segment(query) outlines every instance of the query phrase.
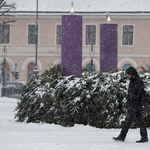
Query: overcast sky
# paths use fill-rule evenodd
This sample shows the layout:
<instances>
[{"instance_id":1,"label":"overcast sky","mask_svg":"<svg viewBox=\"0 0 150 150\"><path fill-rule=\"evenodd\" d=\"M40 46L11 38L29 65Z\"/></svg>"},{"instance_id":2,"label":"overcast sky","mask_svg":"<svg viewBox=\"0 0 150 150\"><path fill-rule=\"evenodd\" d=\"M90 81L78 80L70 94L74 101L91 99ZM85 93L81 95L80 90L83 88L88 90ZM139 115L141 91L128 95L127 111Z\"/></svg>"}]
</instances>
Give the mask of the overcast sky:
<instances>
[{"instance_id":1,"label":"overcast sky","mask_svg":"<svg viewBox=\"0 0 150 150\"><path fill-rule=\"evenodd\" d=\"M150 11L150 0L73 0L38 0L39 4L39 11L70 11L71 3L72 2L74 2L74 7L75 11ZM7 3L16 3L16 10L19 11L35 11L36 9L36 4L37 0L6 0Z\"/></svg>"}]
</instances>

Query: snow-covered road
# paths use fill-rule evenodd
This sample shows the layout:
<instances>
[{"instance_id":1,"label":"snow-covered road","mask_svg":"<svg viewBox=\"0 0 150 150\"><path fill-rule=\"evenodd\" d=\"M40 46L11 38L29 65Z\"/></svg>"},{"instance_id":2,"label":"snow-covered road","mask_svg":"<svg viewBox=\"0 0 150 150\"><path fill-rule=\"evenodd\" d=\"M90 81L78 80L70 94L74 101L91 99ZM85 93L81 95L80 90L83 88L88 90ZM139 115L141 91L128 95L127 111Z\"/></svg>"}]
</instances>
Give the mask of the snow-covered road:
<instances>
[{"instance_id":1,"label":"snow-covered road","mask_svg":"<svg viewBox=\"0 0 150 150\"><path fill-rule=\"evenodd\" d=\"M118 135L121 129L101 129L90 127L91 126L76 125L73 127L69 127L67 128L52 124L41 124L43 123L37 124L31 123L29 124L25 123L21 123L15 122L14 118L14 114L15 114L14 110L17 104L17 100L8 98L0 98L0 150L150 150L150 142L146 143L135 143L135 141L140 139L139 129L130 129L125 142L117 142L112 140L112 137ZM148 129L149 138L150 136L150 129Z\"/></svg>"}]
</instances>

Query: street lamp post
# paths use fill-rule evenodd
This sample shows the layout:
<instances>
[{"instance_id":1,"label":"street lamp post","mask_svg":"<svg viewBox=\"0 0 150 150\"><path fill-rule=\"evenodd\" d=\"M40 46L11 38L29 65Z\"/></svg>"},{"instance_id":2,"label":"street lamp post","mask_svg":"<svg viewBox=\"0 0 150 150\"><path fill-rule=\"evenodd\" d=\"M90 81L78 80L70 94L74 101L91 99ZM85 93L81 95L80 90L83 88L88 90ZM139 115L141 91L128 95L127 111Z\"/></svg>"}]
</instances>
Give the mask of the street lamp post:
<instances>
[{"instance_id":1,"label":"street lamp post","mask_svg":"<svg viewBox=\"0 0 150 150\"><path fill-rule=\"evenodd\" d=\"M94 55L95 53L93 47L93 43L91 46L90 56L91 60L91 73L92 71L93 61Z\"/></svg>"},{"instance_id":2,"label":"street lamp post","mask_svg":"<svg viewBox=\"0 0 150 150\"><path fill-rule=\"evenodd\" d=\"M6 54L5 45L4 47L4 52L2 54L4 58L3 62L3 66L4 65L2 69L2 86L3 84L2 91L2 96L6 96L6 67L7 69L6 62Z\"/></svg>"},{"instance_id":3,"label":"street lamp post","mask_svg":"<svg viewBox=\"0 0 150 150\"><path fill-rule=\"evenodd\" d=\"M33 72L35 75L36 76L37 76L39 72L37 66L37 55L38 51L37 53L38 47L38 0L37 0L36 13L36 27L35 31L36 37L36 48L35 61L35 67L33 71Z\"/></svg>"}]
</instances>

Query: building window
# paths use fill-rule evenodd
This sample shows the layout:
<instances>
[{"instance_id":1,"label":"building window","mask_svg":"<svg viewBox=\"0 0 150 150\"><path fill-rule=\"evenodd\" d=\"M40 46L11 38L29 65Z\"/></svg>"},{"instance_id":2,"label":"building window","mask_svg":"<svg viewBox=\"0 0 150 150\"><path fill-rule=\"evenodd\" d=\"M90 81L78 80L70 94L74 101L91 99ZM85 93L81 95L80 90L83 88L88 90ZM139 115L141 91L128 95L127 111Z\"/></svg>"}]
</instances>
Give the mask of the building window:
<instances>
[{"instance_id":1,"label":"building window","mask_svg":"<svg viewBox=\"0 0 150 150\"><path fill-rule=\"evenodd\" d=\"M91 64L89 64L86 66L86 70L90 72L91 70ZM96 65L92 64L92 72L95 72L95 66Z\"/></svg>"},{"instance_id":2,"label":"building window","mask_svg":"<svg viewBox=\"0 0 150 150\"><path fill-rule=\"evenodd\" d=\"M96 39L96 25L86 25L86 34L85 41L86 39L85 44L88 45L94 45L96 42L95 43Z\"/></svg>"},{"instance_id":3,"label":"building window","mask_svg":"<svg viewBox=\"0 0 150 150\"><path fill-rule=\"evenodd\" d=\"M0 27L0 44L8 44L9 43L10 31L10 25L3 25L1 26Z\"/></svg>"},{"instance_id":4,"label":"building window","mask_svg":"<svg viewBox=\"0 0 150 150\"><path fill-rule=\"evenodd\" d=\"M56 43L57 45L61 45L61 25L57 25L56 38Z\"/></svg>"},{"instance_id":5,"label":"building window","mask_svg":"<svg viewBox=\"0 0 150 150\"><path fill-rule=\"evenodd\" d=\"M126 70L130 67L132 66L130 64L126 64L123 66L123 70Z\"/></svg>"},{"instance_id":6,"label":"building window","mask_svg":"<svg viewBox=\"0 0 150 150\"><path fill-rule=\"evenodd\" d=\"M123 25L123 39L122 44L125 45L133 45L133 25Z\"/></svg>"},{"instance_id":7,"label":"building window","mask_svg":"<svg viewBox=\"0 0 150 150\"><path fill-rule=\"evenodd\" d=\"M38 37L36 33L36 25L28 25L28 44L36 44L36 41L38 42ZM38 30L38 29L37 29ZM37 31L38 32L38 31Z\"/></svg>"}]
</instances>

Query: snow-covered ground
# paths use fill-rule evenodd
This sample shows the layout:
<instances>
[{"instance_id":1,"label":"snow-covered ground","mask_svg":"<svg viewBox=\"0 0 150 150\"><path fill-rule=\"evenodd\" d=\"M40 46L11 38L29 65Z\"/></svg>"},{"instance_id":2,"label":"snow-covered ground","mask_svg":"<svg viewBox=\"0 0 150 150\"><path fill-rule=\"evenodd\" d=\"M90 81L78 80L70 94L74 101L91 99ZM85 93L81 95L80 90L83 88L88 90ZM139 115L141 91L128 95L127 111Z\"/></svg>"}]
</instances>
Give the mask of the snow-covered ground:
<instances>
[{"instance_id":1,"label":"snow-covered ground","mask_svg":"<svg viewBox=\"0 0 150 150\"><path fill-rule=\"evenodd\" d=\"M125 142L117 142L112 140L112 137L118 135L121 129L101 129L90 127L91 126L76 125L73 127L69 127L67 128L52 124L37 124L31 123L29 124L25 123L21 123L15 122L14 118L14 114L15 114L14 110L17 104L17 100L8 98L0 98L0 150L150 150L150 142L146 143L135 143L135 141L140 139L139 129L130 129ZM148 129L149 138L150 136L150 129Z\"/></svg>"}]
</instances>

